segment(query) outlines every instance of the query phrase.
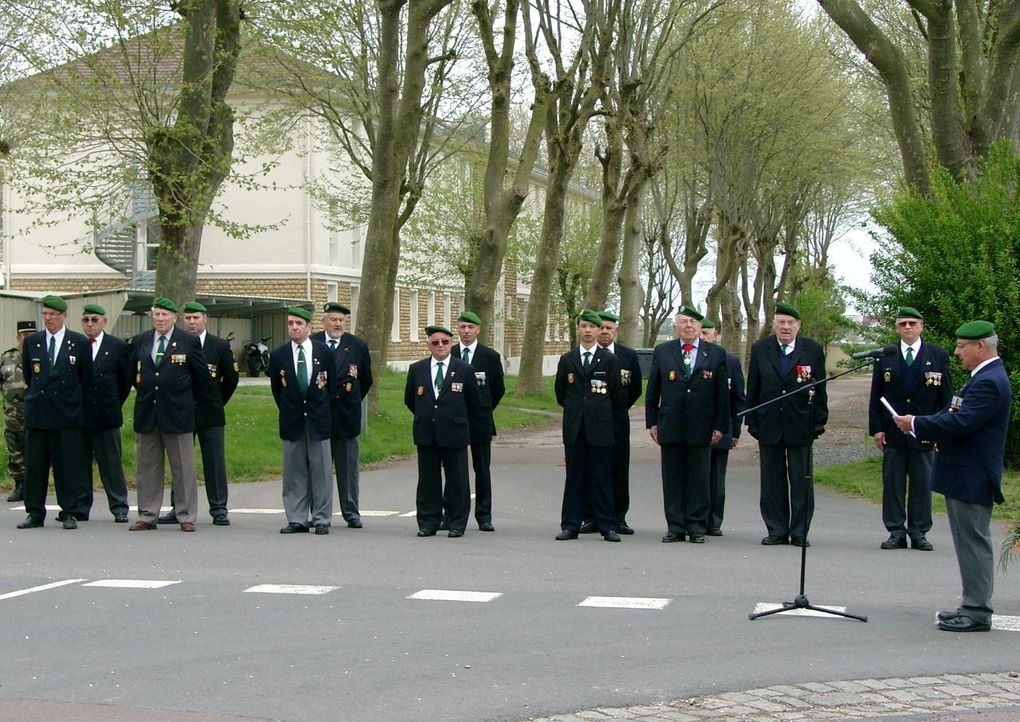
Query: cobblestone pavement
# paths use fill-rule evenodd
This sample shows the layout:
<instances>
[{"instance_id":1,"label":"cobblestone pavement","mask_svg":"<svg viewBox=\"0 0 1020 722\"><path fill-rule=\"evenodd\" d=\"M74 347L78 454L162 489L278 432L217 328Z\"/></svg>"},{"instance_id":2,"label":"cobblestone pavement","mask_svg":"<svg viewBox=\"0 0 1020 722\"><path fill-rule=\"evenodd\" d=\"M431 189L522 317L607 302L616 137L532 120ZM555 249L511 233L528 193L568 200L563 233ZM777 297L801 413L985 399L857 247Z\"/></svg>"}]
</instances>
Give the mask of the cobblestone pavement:
<instances>
[{"instance_id":1,"label":"cobblestone pavement","mask_svg":"<svg viewBox=\"0 0 1020 722\"><path fill-rule=\"evenodd\" d=\"M958 674L881 679L863 679L822 683L791 684L710 695L664 703L623 708L602 708L537 719L532 722L597 722L613 720L631 720L643 722L786 722L794 720L867 720L874 719L928 722L958 720L989 722L1020 722L1020 671L998 673Z\"/></svg>"}]
</instances>

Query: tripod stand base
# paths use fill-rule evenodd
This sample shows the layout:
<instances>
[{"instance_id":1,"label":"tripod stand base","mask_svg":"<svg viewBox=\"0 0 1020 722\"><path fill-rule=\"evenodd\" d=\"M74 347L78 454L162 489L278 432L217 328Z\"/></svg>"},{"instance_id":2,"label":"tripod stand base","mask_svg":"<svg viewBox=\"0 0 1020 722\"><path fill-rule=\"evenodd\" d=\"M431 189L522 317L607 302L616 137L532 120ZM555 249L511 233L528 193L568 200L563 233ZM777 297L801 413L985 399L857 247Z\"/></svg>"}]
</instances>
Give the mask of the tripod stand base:
<instances>
[{"instance_id":1,"label":"tripod stand base","mask_svg":"<svg viewBox=\"0 0 1020 722\"><path fill-rule=\"evenodd\" d=\"M756 611L748 616L752 620L784 612L804 610L804 616L838 616L856 620L867 623L867 617L846 612L844 608L822 607L812 605L804 594L795 597L793 602L784 602L778 607L764 608L771 606L762 604L757 605Z\"/></svg>"}]
</instances>

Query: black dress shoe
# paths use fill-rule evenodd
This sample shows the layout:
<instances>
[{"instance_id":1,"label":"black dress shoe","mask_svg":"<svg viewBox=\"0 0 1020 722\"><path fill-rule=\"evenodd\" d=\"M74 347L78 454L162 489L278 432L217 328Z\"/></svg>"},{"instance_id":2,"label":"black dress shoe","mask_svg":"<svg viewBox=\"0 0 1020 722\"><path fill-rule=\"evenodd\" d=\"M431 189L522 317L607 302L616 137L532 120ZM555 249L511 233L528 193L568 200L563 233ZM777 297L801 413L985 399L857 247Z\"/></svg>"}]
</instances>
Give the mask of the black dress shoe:
<instances>
[{"instance_id":1,"label":"black dress shoe","mask_svg":"<svg viewBox=\"0 0 1020 722\"><path fill-rule=\"evenodd\" d=\"M632 535L636 532L625 522L620 522L617 526L617 533L621 535Z\"/></svg>"},{"instance_id":2,"label":"black dress shoe","mask_svg":"<svg viewBox=\"0 0 1020 722\"><path fill-rule=\"evenodd\" d=\"M458 538L463 537L465 531L456 529L450 529L448 533L448 538Z\"/></svg>"},{"instance_id":3,"label":"black dress shoe","mask_svg":"<svg viewBox=\"0 0 1020 722\"><path fill-rule=\"evenodd\" d=\"M354 529L359 529L363 528L363 522L359 519L351 519L346 522L348 527Z\"/></svg>"},{"instance_id":4,"label":"black dress shoe","mask_svg":"<svg viewBox=\"0 0 1020 722\"><path fill-rule=\"evenodd\" d=\"M225 515L213 517L213 525L222 526L229 526L231 523L229 517Z\"/></svg>"},{"instance_id":5,"label":"black dress shoe","mask_svg":"<svg viewBox=\"0 0 1020 722\"><path fill-rule=\"evenodd\" d=\"M157 522L159 524L177 524L178 522L175 511L172 511L164 515L158 517Z\"/></svg>"},{"instance_id":6,"label":"black dress shoe","mask_svg":"<svg viewBox=\"0 0 1020 722\"><path fill-rule=\"evenodd\" d=\"M933 545L924 537L919 537L919 538L911 540L911 548L914 549L924 551L933 551Z\"/></svg>"},{"instance_id":7,"label":"black dress shoe","mask_svg":"<svg viewBox=\"0 0 1020 722\"><path fill-rule=\"evenodd\" d=\"M936 616L938 621L946 621L960 616L960 610L943 610L938 612Z\"/></svg>"},{"instance_id":8,"label":"black dress shoe","mask_svg":"<svg viewBox=\"0 0 1020 722\"><path fill-rule=\"evenodd\" d=\"M719 537L723 536L721 529L717 527L713 528L707 529L707 536Z\"/></svg>"},{"instance_id":9,"label":"black dress shoe","mask_svg":"<svg viewBox=\"0 0 1020 722\"><path fill-rule=\"evenodd\" d=\"M280 533L285 534L306 533L309 531L309 527L298 523L288 523L286 526L280 529Z\"/></svg>"},{"instance_id":10,"label":"black dress shoe","mask_svg":"<svg viewBox=\"0 0 1020 722\"><path fill-rule=\"evenodd\" d=\"M62 521L62 525L64 529L77 529L78 525L77 520L72 516L66 516Z\"/></svg>"},{"instance_id":11,"label":"black dress shoe","mask_svg":"<svg viewBox=\"0 0 1020 722\"><path fill-rule=\"evenodd\" d=\"M891 535L888 539L884 541L880 544L880 548L884 550L899 549L907 549L907 541L904 536Z\"/></svg>"},{"instance_id":12,"label":"black dress shoe","mask_svg":"<svg viewBox=\"0 0 1020 722\"><path fill-rule=\"evenodd\" d=\"M686 538L686 534L682 532L669 531L662 537L661 541L664 543L685 542Z\"/></svg>"},{"instance_id":13,"label":"black dress shoe","mask_svg":"<svg viewBox=\"0 0 1020 722\"><path fill-rule=\"evenodd\" d=\"M804 538L798 537L791 537L790 544L800 547L810 547L810 541Z\"/></svg>"},{"instance_id":14,"label":"black dress shoe","mask_svg":"<svg viewBox=\"0 0 1020 722\"><path fill-rule=\"evenodd\" d=\"M703 544L706 540L704 535L695 535L691 534L688 539L689 543L699 544Z\"/></svg>"},{"instance_id":15,"label":"black dress shoe","mask_svg":"<svg viewBox=\"0 0 1020 722\"><path fill-rule=\"evenodd\" d=\"M436 535L436 530L424 529L420 529L417 533L417 537L430 537Z\"/></svg>"},{"instance_id":16,"label":"black dress shoe","mask_svg":"<svg viewBox=\"0 0 1020 722\"><path fill-rule=\"evenodd\" d=\"M24 500L23 490L19 489L15 489L6 499L7 502L19 502Z\"/></svg>"},{"instance_id":17,"label":"black dress shoe","mask_svg":"<svg viewBox=\"0 0 1020 722\"><path fill-rule=\"evenodd\" d=\"M36 519L29 516L22 522L17 525L17 529L23 529L43 527L44 523L42 519Z\"/></svg>"},{"instance_id":18,"label":"black dress shoe","mask_svg":"<svg viewBox=\"0 0 1020 722\"><path fill-rule=\"evenodd\" d=\"M989 623L985 623L977 621L966 615L961 614L955 617L939 621L937 625L939 629L944 631L965 632L985 632L990 631L991 627Z\"/></svg>"},{"instance_id":19,"label":"black dress shoe","mask_svg":"<svg viewBox=\"0 0 1020 722\"><path fill-rule=\"evenodd\" d=\"M564 540L574 540L578 538L579 532L567 530L563 530L560 534L556 535L555 540L561 541Z\"/></svg>"},{"instance_id":20,"label":"black dress shoe","mask_svg":"<svg viewBox=\"0 0 1020 722\"><path fill-rule=\"evenodd\" d=\"M621 542L621 538L617 532L613 530L609 530L603 534L604 541L611 542Z\"/></svg>"},{"instance_id":21,"label":"black dress shoe","mask_svg":"<svg viewBox=\"0 0 1020 722\"><path fill-rule=\"evenodd\" d=\"M785 545L789 543L788 538L770 535L762 539L761 542L762 545Z\"/></svg>"},{"instance_id":22,"label":"black dress shoe","mask_svg":"<svg viewBox=\"0 0 1020 722\"><path fill-rule=\"evenodd\" d=\"M494 527L491 522L485 521L487 522L480 522L478 525L479 530L483 532L493 532L495 531Z\"/></svg>"},{"instance_id":23,"label":"black dress shoe","mask_svg":"<svg viewBox=\"0 0 1020 722\"><path fill-rule=\"evenodd\" d=\"M593 521L583 521L580 526L578 533L583 534L597 533L598 529L596 523Z\"/></svg>"},{"instance_id":24,"label":"black dress shoe","mask_svg":"<svg viewBox=\"0 0 1020 722\"><path fill-rule=\"evenodd\" d=\"M114 519L116 523L128 523L128 517L127 513L114 513Z\"/></svg>"},{"instance_id":25,"label":"black dress shoe","mask_svg":"<svg viewBox=\"0 0 1020 722\"><path fill-rule=\"evenodd\" d=\"M330 531L329 525L321 523L315 525L315 535L329 535Z\"/></svg>"},{"instance_id":26,"label":"black dress shoe","mask_svg":"<svg viewBox=\"0 0 1020 722\"><path fill-rule=\"evenodd\" d=\"M443 531L448 530L449 528L449 522L445 520L440 523L438 530Z\"/></svg>"},{"instance_id":27,"label":"black dress shoe","mask_svg":"<svg viewBox=\"0 0 1020 722\"><path fill-rule=\"evenodd\" d=\"M89 513L76 512L72 515L75 520L80 522L89 520Z\"/></svg>"}]
</instances>

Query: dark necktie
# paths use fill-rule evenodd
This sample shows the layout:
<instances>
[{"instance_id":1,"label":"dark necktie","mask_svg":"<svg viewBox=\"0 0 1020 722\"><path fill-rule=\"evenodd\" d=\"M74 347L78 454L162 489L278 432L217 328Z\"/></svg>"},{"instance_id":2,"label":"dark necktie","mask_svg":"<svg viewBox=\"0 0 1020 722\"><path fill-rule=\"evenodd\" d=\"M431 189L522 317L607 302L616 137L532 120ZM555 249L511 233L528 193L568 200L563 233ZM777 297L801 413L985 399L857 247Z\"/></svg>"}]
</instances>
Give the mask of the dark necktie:
<instances>
[{"instance_id":1,"label":"dark necktie","mask_svg":"<svg viewBox=\"0 0 1020 722\"><path fill-rule=\"evenodd\" d=\"M442 387L444 378L443 371L444 362L438 362L434 382L437 394Z\"/></svg>"},{"instance_id":2,"label":"dark necktie","mask_svg":"<svg viewBox=\"0 0 1020 722\"><path fill-rule=\"evenodd\" d=\"M685 343L683 346L683 369L685 376L689 378L691 376L692 368L692 352L694 348L693 344Z\"/></svg>"},{"instance_id":3,"label":"dark necktie","mask_svg":"<svg viewBox=\"0 0 1020 722\"><path fill-rule=\"evenodd\" d=\"M788 344L782 344L781 346L780 367L784 376L789 371L790 361L788 352L789 346Z\"/></svg>"},{"instance_id":4,"label":"dark necktie","mask_svg":"<svg viewBox=\"0 0 1020 722\"><path fill-rule=\"evenodd\" d=\"M155 359L155 365L158 367L161 363L165 354L165 347L166 337L161 335L159 338L158 343Z\"/></svg>"},{"instance_id":5,"label":"dark necktie","mask_svg":"<svg viewBox=\"0 0 1020 722\"><path fill-rule=\"evenodd\" d=\"M908 347L905 359L907 366L911 366L914 360L914 352L912 348Z\"/></svg>"},{"instance_id":6,"label":"dark necktie","mask_svg":"<svg viewBox=\"0 0 1020 722\"><path fill-rule=\"evenodd\" d=\"M465 347L462 353L462 360L466 363L470 363L470 358L471 354L470 349Z\"/></svg>"},{"instance_id":7,"label":"dark necktie","mask_svg":"<svg viewBox=\"0 0 1020 722\"><path fill-rule=\"evenodd\" d=\"M52 369L55 365L56 354L55 337L51 336L49 340L48 353L50 366Z\"/></svg>"},{"instance_id":8,"label":"dark necktie","mask_svg":"<svg viewBox=\"0 0 1020 722\"><path fill-rule=\"evenodd\" d=\"M337 341L334 339L330 339L329 342L331 350L331 351L336 352L338 345Z\"/></svg>"},{"instance_id":9,"label":"dark necktie","mask_svg":"<svg viewBox=\"0 0 1020 722\"><path fill-rule=\"evenodd\" d=\"M302 346L299 346L296 368L297 381L298 387L302 394L307 393L308 385L307 366L305 354Z\"/></svg>"},{"instance_id":10,"label":"dark necktie","mask_svg":"<svg viewBox=\"0 0 1020 722\"><path fill-rule=\"evenodd\" d=\"M586 373L589 369L591 360L592 352L586 350L583 355L583 368Z\"/></svg>"}]
</instances>

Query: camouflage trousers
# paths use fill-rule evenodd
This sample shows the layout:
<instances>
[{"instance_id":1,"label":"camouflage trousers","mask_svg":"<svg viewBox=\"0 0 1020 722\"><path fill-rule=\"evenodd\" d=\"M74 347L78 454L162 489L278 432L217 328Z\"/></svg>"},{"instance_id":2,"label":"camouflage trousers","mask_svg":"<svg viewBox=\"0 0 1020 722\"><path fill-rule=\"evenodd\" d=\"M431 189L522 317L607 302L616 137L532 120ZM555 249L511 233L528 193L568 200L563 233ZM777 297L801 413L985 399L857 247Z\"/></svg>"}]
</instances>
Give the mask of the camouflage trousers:
<instances>
[{"instance_id":1,"label":"camouflage trousers","mask_svg":"<svg viewBox=\"0 0 1020 722\"><path fill-rule=\"evenodd\" d=\"M4 419L5 423L4 434L8 455L7 469L10 476L15 483L16 488L22 488L25 477L25 436L23 408L16 407L9 402L4 404Z\"/></svg>"}]
</instances>

